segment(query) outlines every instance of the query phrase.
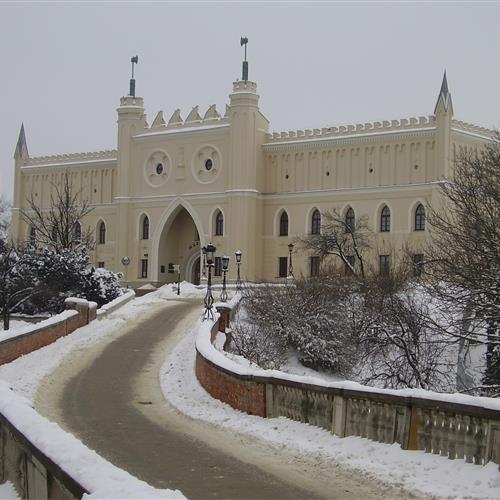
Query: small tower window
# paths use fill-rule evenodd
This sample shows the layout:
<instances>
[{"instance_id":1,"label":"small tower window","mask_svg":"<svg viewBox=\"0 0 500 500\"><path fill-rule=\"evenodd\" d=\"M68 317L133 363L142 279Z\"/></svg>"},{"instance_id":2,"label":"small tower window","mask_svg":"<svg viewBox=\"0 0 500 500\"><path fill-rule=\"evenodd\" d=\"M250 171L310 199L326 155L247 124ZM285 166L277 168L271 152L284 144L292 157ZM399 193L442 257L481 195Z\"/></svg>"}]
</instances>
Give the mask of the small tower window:
<instances>
[{"instance_id":1,"label":"small tower window","mask_svg":"<svg viewBox=\"0 0 500 500\"><path fill-rule=\"evenodd\" d=\"M391 227L391 215L389 207L385 205L381 212L380 221L380 231L383 232L389 232Z\"/></svg>"},{"instance_id":2,"label":"small tower window","mask_svg":"<svg viewBox=\"0 0 500 500\"><path fill-rule=\"evenodd\" d=\"M222 236L224 232L224 217L221 211L219 210L216 216L215 225L215 235L218 236Z\"/></svg>"},{"instance_id":3,"label":"small tower window","mask_svg":"<svg viewBox=\"0 0 500 500\"><path fill-rule=\"evenodd\" d=\"M36 230L34 226L31 226L30 228L29 239L30 245L35 246L36 244Z\"/></svg>"},{"instance_id":4,"label":"small tower window","mask_svg":"<svg viewBox=\"0 0 500 500\"><path fill-rule=\"evenodd\" d=\"M425 230L425 209L422 204L419 204L416 209L415 212L415 216L414 227L415 231L421 231Z\"/></svg>"},{"instance_id":5,"label":"small tower window","mask_svg":"<svg viewBox=\"0 0 500 500\"><path fill-rule=\"evenodd\" d=\"M146 216L144 216L142 223L142 239L144 240L148 240L149 238L149 218Z\"/></svg>"},{"instance_id":6,"label":"small tower window","mask_svg":"<svg viewBox=\"0 0 500 500\"><path fill-rule=\"evenodd\" d=\"M205 168L208 172L209 171L211 170L213 166L213 162L212 159L207 159L205 162Z\"/></svg>"},{"instance_id":7,"label":"small tower window","mask_svg":"<svg viewBox=\"0 0 500 500\"><path fill-rule=\"evenodd\" d=\"M99 244L105 244L106 242L106 227L104 222L102 220L99 225L99 235L98 240Z\"/></svg>"},{"instance_id":8,"label":"small tower window","mask_svg":"<svg viewBox=\"0 0 500 500\"><path fill-rule=\"evenodd\" d=\"M80 243L81 241L82 234L82 230L80 222L76 221L78 222L75 222L74 227L73 236L75 243Z\"/></svg>"},{"instance_id":9,"label":"small tower window","mask_svg":"<svg viewBox=\"0 0 500 500\"><path fill-rule=\"evenodd\" d=\"M286 211L283 211L280 217L279 235L282 236L288 236L288 216Z\"/></svg>"},{"instance_id":10,"label":"small tower window","mask_svg":"<svg viewBox=\"0 0 500 500\"><path fill-rule=\"evenodd\" d=\"M312 215L311 222L311 234L315 235L319 235L321 230L321 215L318 209L315 209Z\"/></svg>"},{"instance_id":11,"label":"small tower window","mask_svg":"<svg viewBox=\"0 0 500 500\"><path fill-rule=\"evenodd\" d=\"M160 175L163 173L164 169L164 167L162 163L158 163L156 166L156 172L159 176Z\"/></svg>"},{"instance_id":12,"label":"small tower window","mask_svg":"<svg viewBox=\"0 0 500 500\"><path fill-rule=\"evenodd\" d=\"M354 232L355 226L355 215L354 211L351 206L347 211L345 217L345 232Z\"/></svg>"}]
</instances>

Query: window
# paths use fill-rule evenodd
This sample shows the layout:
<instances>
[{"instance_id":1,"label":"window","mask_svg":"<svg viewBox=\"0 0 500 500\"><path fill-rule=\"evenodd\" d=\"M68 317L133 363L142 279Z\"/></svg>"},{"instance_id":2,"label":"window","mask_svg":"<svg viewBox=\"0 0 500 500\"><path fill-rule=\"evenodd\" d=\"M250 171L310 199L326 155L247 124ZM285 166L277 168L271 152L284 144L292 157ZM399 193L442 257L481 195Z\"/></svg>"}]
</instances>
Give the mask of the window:
<instances>
[{"instance_id":1,"label":"window","mask_svg":"<svg viewBox=\"0 0 500 500\"><path fill-rule=\"evenodd\" d=\"M315 235L319 235L320 234L321 226L321 215L319 211L320 210L315 209L312 215L311 224L311 234Z\"/></svg>"},{"instance_id":2,"label":"window","mask_svg":"<svg viewBox=\"0 0 500 500\"><path fill-rule=\"evenodd\" d=\"M354 210L350 207L347 211L345 217L345 232L354 232L355 226L355 215Z\"/></svg>"},{"instance_id":3,"label":"window","mask_svg":"<svg viewBox=\"0 0 500 500\"><path fill-rule=\"evenodd\" d=\"M313 277L319 276L320 272L320 257L318 256L311 256L310 259L310 276Z\"/></svg>"},{"instance_id":4,"label":"window","mask_svg":"<svg viewBox=\"0 0 500 500\"><path fill-rule=\"evenodd\" d=\"M389 274L390 266L390 256L388 255L379 255L379 273L382 275L387 275Z\"/></svg>"},{"instance_id":5,"label":"window","mask_svg":"<svg viewBox=\"0 0 500 500\"><path fill-rule=\"evenodd\" d=\"M288 257L279 257L279 261L278 263L279 267L278 272L278 276L281 277L286 278L287 276L288 262Z\"/></svg>"},{"instance_id":6,"label":"window","mask_svg":"<svg viewBox=\"0 0 500 500\"><path fill-rule=\"evenodd\" d=\"M35 246L36 244L36 230L34 226L31 226L30 229L29 237L29 241L32 246Z\"/></svg>"},{"instance_id":7,"label":"window","mask_svg":"<svg viewBox=\"0 0 500 500\"><path fill-rule=\"evenodd\" d=\"M104 222L102 220L99 225L99 230L98 243L101 244L105 244L106 242L106 227Z\"/></svg>"},{"instance_id":8,"label":"window","mask_svg":"<svg viewBox=\"0 0 500 500\"><path fill-rule=\"evenodd\" d=\"M422 204L419 204L416 209L415 212L415 218L414 227L415 231L421 231L425 230L425 209Z\"/></svg>"},{"instance_id":9,"label":"window","mask_svg":"<svg viewBox=\"0 0 500 500\"><path fill-rule=\"evenodd\" d=\"M141 259L141 278L147 278L148 274L148 259Z\"/></svg>"},{"instance_id":10,"label":"window","mask_svg":"<svg viewBox=\"0 0 500 500\"><path fill-rule=\"evenodd\" d=\"M161 273L165 273L166 271L165 265L161 265L160 267L160 271Z\"/></svg>"},{"instance_id":11,"label":"window","mask_svg":"<svg viewBox=\"0 0 500 500\"><path fill-rule=\"evenodd\" d=\"M283 211L283 212L280 217L279 234L279 236L288 236L288 216L286 211Z\"/></svg>"},{"instance_id":12,"label":"window","mask_svg":"<svg viewBox=\"0 0 500 500\"><path fill-rule=\"evenodd\" d=\"M215 257L215 260L214 265L215 263L214 272L214 276L222 276L222 261L221 257Z\"/></svg>"},{"instance_id":13,"label":"window","mask_svg":"<svg viewBox=\"0 0 500 500\"><path fill-rule=\"evenodd\" d=\"M98 268L104 268L105 266L105 262L103 261L99 261L97 265Z\"/></svg>"},{"instance_id":14,"label":"window","mask_svg":"<svg viewBox=\"0 0 500 500\"><path fill-rule=\"evenodd\" d=\"M216 216L215 223L215 235L218 236L222 236L224 231L224 217L221 211L219 210Z\"/></svg>"},{"instance_id":15,"label":"window","mask_svg":"<svg viewBox=\"0 0 500 500\"><path fill-rule=\"evenodd\" d=\"M389 206L385 205L381 212L380 221L380 231L383 232L389 232L390 230L391 220L391 216Z\"/></svg>"},{"instance_id":16,"label":"window","mask_svg":"<svg viewBox=\"0 0 500 500\"><path fill-rule=\"evenodd\" d=\"M52 228L51 235L51 242L53 243L57 243L58 239L58 233L57 226L53 226Z\"/></svg>"},{"instance_id":17,"label":"window","mask_svg":"<svg viewBox=\"0 0 500 500\"><path fill-rule=\"evenodd\" d=\"M353 255L348 255L346 256L345 257L347 262L345 264L345 274L348 275L353 273L353 271L355 264L355 256Z\"/></svg>"},{"instance_id":18,"label":"window","mask_svg":"<svg viewBox=\"0 0 500 500\"><path fill-rule=\"evenodd\" d=\"M424 255L422 254L414 254L413 257L413 273L415 277L419 277L422 273L424 261Z\"/></svg>"},{"instance_id":19,"label":"window","mask_svg":"<svg viewBox=\"0 0 500 500\"><path fill-rule=\"evenodd\" d=\"M149 218L146 216L144 216L142 223L142 232L141 230L143 240L148 240L149 238Z\"/></svg>"},{"instance_id":20,"label":"window","mask_svg":"<svg viewBox=\"0 0 500 500\"><path fill-rule=\"evenodd\" d=\"M78 222L75 222L73 230L73 236L75 243L79 243L81 242L81 238L82 230L80 222L76 221Z\"/></svg>"}]
</instances>

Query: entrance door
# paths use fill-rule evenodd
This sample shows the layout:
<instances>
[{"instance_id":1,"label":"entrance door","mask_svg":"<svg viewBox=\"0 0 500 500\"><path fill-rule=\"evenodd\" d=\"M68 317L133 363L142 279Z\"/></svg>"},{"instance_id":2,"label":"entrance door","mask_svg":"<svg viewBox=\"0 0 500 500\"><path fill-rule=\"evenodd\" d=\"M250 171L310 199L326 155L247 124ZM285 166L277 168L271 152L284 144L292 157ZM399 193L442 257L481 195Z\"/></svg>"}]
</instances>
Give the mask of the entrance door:
<instances>
[{"instance_id":1,"label":"entrance door","mask_svg":"<svg viewBox=\"0 0 500 500\"><path fill-rule=\"evenodd\" d=\"M199 285L200 283L200 257L198 257L194 262L192 268L192 280L191 280L194 285Z\"/></svg>"}]
</instances>

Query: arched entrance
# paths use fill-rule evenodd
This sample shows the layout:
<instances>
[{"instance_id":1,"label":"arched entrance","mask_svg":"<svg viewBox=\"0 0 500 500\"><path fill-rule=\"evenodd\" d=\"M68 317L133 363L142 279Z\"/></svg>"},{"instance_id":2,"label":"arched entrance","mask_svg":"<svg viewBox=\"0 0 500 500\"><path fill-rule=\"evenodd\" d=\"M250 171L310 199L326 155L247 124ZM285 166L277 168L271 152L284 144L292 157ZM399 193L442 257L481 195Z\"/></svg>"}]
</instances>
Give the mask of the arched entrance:
<instances>
[{"instance_id":1,"label":"arched entrance","mask_svg":"<svg viewBox=\"0 0 500 500\"><path fill-rule=\"evenodd\" d=\"M200 255L201 249L199 233L193 218L183 205L178 205L176 209L172 211L164 225L158 240L158 256L157 263L158 281L162 283L169 283L177 280L177 274L174 270L174 266L180 264L181 280L189 281L194 283L199 282L200 264Z\"/></svg>"}]
</instances>

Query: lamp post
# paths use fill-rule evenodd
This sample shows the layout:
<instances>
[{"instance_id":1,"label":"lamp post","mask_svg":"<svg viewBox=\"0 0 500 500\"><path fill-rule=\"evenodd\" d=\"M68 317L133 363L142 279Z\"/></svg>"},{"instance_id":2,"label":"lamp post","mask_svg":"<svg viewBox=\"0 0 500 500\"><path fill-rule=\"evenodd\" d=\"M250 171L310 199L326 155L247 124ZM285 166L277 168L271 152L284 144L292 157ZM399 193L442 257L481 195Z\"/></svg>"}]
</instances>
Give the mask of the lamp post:
<instances>
[{"instance_id":1,"label":"lamp post","mask_svg":"<svg viewBox=\"0 0 500 500\"><path fill-rule=\"evenodd\" d=\"M128 256L124 256L123 258L122 256L121 262L125 269L125 276L126 286L128 290L128 286L129 288L127 277L128 279L127 272L127 267L130 263L130 259Z\"/></svg>"},{"instance_id":2,"label":"lamp post","mask_svg":"<svg viewBox=\"0 0 500 500\"><path fill-rule=\"evenodd\" d=\"M202 247L203 261L202 267L201 280L203 280L207 279L206 268L206 246Z\"/></svg>"},{"instance_id":3,"label":"lamp post","mask_svg":"<svg viewBox=\"0 0 500 500\"><path fill-rule=\"evenodd\" d=\"M204 319L214 319L212 308L214 300L212 295L211 284L211 272L214 261L214 255L217 248L210 243L210 244L206 246L205 250L208 269L208 277L207 290L204 301L205 306Z\"/></svg>"},{"instance_id":4,"label":"lamp post","mask_svg":"<svg viewBox=\"0 0 500 500\"><path fill-rule=\"evenodd\" d=\"M235 253L236 262L237 266L237 275L236 286L238 291L242 290L241 289L240 269L241 260L242 256L242 252L238 249Z\"/></svg>"},{"instance_id":5,"label":"lamp post","mask_svg":"<svg viewBox=\"0 0 500 500\"><path fill-rule=\"evenodd\" d=\"M293 250L294 246L293 243L289 243L288 245L289 253L289 258L288 277L286 278L291 279L293 279L294 275L293 274L292 255Z\"/></svg>"},{"instance_id":6,"label":"lamp post","mask_svg":"<svg viewBox=\"0 0 500 500\"><path fill-rule=\"evenodd\" d=\"M220 298L221 302L227 302L228 294L227 295L226 284L226 275L228 271L230 257L226 255L222 257L222 265L223 279L223 283L222 290Z\"/></svg>"},{"instance_id":7,"label":"lamp post","mask_svg":"<svg viewBox=\"0 0 500 500\"><path fill-rule=\"evenodd\" d=\"M177 295L180 295L180 264L176 264L175 266L174 264L174 271L177 272Z\"/></svg>"}]
</instances>

